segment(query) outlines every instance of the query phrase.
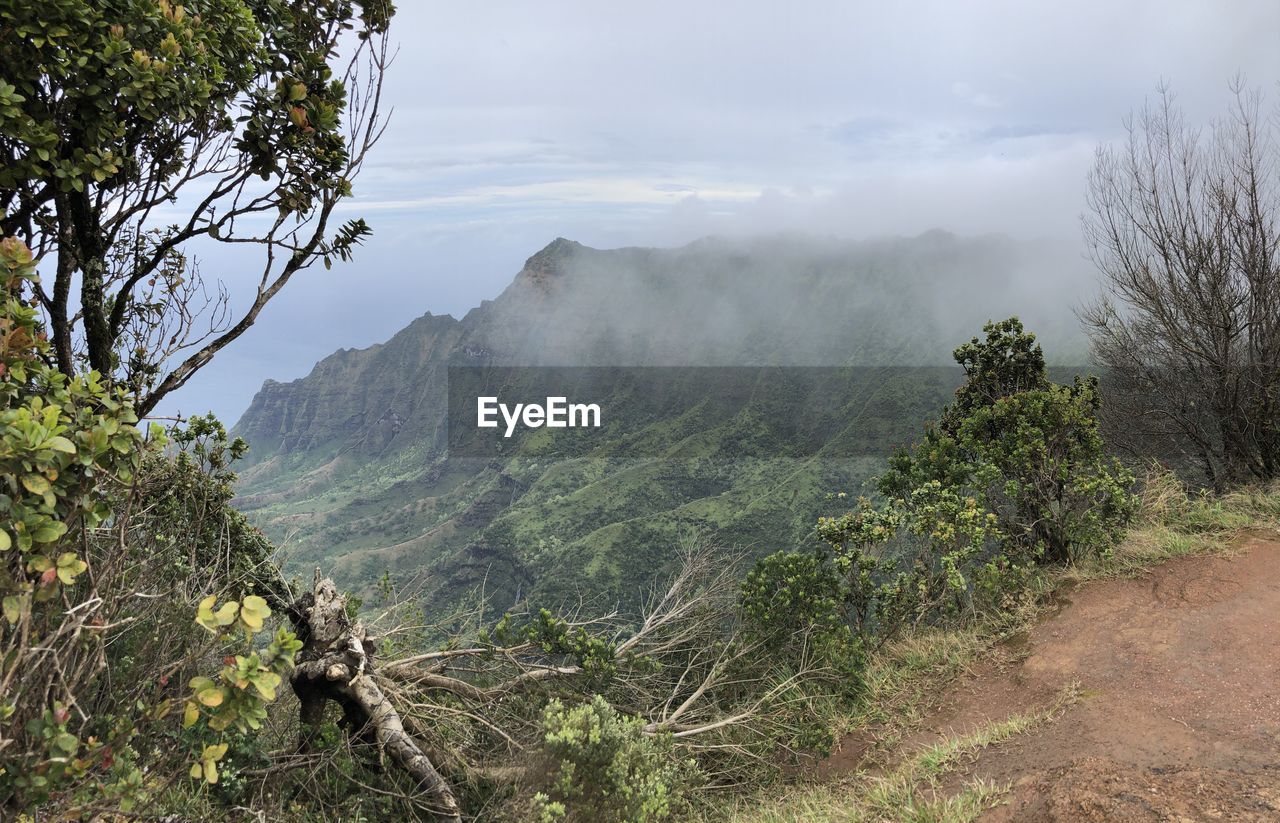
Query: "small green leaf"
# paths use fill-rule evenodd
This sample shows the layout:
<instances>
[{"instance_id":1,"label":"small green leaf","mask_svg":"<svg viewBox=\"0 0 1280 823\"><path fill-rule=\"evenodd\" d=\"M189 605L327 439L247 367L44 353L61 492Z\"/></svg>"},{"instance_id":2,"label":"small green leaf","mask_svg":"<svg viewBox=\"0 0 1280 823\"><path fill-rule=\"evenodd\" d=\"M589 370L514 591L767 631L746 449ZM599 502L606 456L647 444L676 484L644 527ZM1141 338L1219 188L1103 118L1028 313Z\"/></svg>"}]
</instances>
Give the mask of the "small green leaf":
<instances>
[{"instance_id":1,"label":"small green leaf","mask_svg":"<svg viewBox=\"0 0 1280 823\"><path fill-rule=\"evenodd\" d=\"M66 533L67 528L64 523L57 521L49 521L42 524L31 532L31 537L35 542L44 543L49 543L57 540Z\"/></svg>"},{"instance_id":2,"label":"small green leaf","mask_svg":"<svg viewBox=\"0 0 1280 823\"><path fill-rule=\"evenodd\" d=\"M35 474L23 475L22 484L27 490L33 494L42 495L48 492L51 488L48 480L43 475Z\"/></svg>"},{"instance_id":3,"label":"small green leaf","mask_svg":"<svg viewBox=\"0 0 1280 823\"><path fill-rule=\"evenodd\" d=\"M271 610L264 599L256 595L251 595L244 598L240 610L240 619L245 626L252 631L261 630L264 622L271 614Z\"/></svg>"},{"instance_id":4,"label":"small green leaf","mask_svg":"<svg viewBox=\"0 0 1280 823\"><path fill-rule=\"evenodd\" d=\"M45 446L54 450L65 453L72 454L76 454L76 448L74 444L66 438L61 436L55 436L46 442Z\"/></svg>"},{"instance_id":5,"label":"small green leaf","mask_svg":"<svg viewBox=\"0 0 1280 823\"><path fill-rule=\"evenodd\" d=\"M71 755L75 753L79 746L79 741L75 736L64 731L55 737L53 743L54 747L65 753L67 755Z\"/></svg>"},{"instance_id":6,"label":"small green leaf","mask_svg":"<svg viewBox=\"0 0 1280 823\"><path fill-rule=\"evenodd\" d=\"M223 626L229 625L234 621L240 606L234 601L229 601L221 606L214 615L218 625Z\"/></svg>"},{"instance_id":7,"label":"small green leaf","mask_svg":"<svg viewBox=\"0 0 1280 823\"><path fill-rule=\"evenodd\" d=\"M214 613L213 608L217 596L211 595L202 600L198 605L197 610L196 622L211 632L216 632L221 627L229 625L235 620L240 605L234 601L227 601Z\"/></svg>"},{"instance_id":8,"label":"small green leaf","mask_svg":"<svg viewBox=\"0 0 1280 823\"><path fill-rule=\"evenodd\" d=\"M273 672L263 672L256 677L253 681L254 686L264 699L271 701L276 700L276 688L281 684L281 677Z\"/></svg>"},{"instance_id":9,"label":"small green leaf","mask_svg":"<svg viewBox=\"0 0 1280 823\"><path fill-rule=\"evenodd\" d=\"M66 585L74 584L76 577L87 569L87 564L73 552L65 552L57 559L57 574L60 580Z\"/></svg>"}]
</instances>

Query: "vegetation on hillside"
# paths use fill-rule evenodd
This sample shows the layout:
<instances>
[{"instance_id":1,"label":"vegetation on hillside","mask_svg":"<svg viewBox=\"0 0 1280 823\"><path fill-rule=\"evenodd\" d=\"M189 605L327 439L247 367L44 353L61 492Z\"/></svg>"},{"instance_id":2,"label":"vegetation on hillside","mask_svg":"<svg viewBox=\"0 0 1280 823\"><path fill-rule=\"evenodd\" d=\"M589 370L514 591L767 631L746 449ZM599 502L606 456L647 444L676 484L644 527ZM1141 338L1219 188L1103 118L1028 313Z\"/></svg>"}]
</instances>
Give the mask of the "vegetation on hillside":
<instances>
[{"instance_id":1,"label":"vegetation on hillside","mask_svg":"<svg viewBox=\"0 0 1280 823\"><path fill-rule=\"evenodd\" d=\"M924 662L905 682L882 664L919 636L972 637L1026 613L1052 567L1103 568L1123 555L1115 548L1135 507L1126 473L1102 453L1091 383L1058 386L1049 380L1035 340L1012 319L956 350L969 379L917 445L895 456L881 482L882 502L860 501L851 513L819 523L825 549L770 555L744 575L710 547L691 547L675 579L653 591L640 614L603 613L585 601L574 613L474 614L453 641L435 645L440 627L420 625L414 601L399 602L389 582L382 602L364 604L368 627L327 580L304 592L280 579L261 535L230 507L231 465L244 448L205 418L145 439L133 428L128 394L80 376L69 380L39 357L47 345L27 300L33 260L24 246L6 241L5 359L7 512L6 681L24 686L6 691L3 788L9 809L61 808L72 814L143 809L212 818L246 805L279 819L371 814L405 818L481 816L550 820L675 820L707 807L709 788L757 785L826 750L839 728L890 709L903 683L947 669L948 653ZM1245 508L1276 514L1266 495L1189 498L1162 481L1148 481L1145 518L1171 529L1211 531ZM903 799L919 774L877 788L888 805ZM978 809L994 792L979 787L956 803ZM1018 730L1001 727L973 746Z\"/></svg>"},{"instance_id":2,"label":"vegetation on hillside","mask_svg":"<svg viewBox=\"0 0 1280 823\"><path fill-rule=\"evenodd\" d=\"M783 766L826 750L837 723L864 700L864 651L908 623L944 624L1005 605L975 600L977 564L1016 550L1033 559L1054 560L1015 526L1023 509L988 511L1043 473L1068 478L1063 495L1112 486L1106 465L1081 462L1084 478L1052 461L1061 442L1086 452L1095 444L1087 396L1049 385L1031 342L1015 322L995 325L956 356L1004 361L1015 348L1029 352L1025 379L964 393L942 417L962 433L996 407L1010 406L1020 436L997 483L980 458L943 485L931 478L910 495L823 526L832 551L767 557L741 581L734 566L706 547L690 549L677 576L653 592L639 615L592 611L474 616L464 633L442 646L429 645L438 627L414 625L415 602L380 604L367 628L327 579L299 595L274 572L265 543L228 504L232 462L244 449L212 421L197 419L172 432L173 454L162 454L160 431L145 441L111 414L133 421L127 394L95 387L92 376L70 380L39 358L47 344L22 293L30 285L31 253L13 240L6 242L8 339L4 375L13 434L6 448L5 476L26 495L7 498L13 520L4 637L12 665L50 667L6 703L5 801L13 808L164 809L215 817L215 808L250 802L274 815L308 817L355 813L420 817L486 814L549 820L660 820L687 813L702 787L743 785L776 778ZM296 720L269 712L287 678L298 701ZM866 542L894 538L899 528L915 554L873 550ZM1065 557L1082 558L1089 530L1067 533ZM1052 404L1029 401L1046 393L1084 416L1040 413ZM1129 509L1117 502L1113 519L1092 526L1110 530ZM978 388L989 370L975 367L967 387ZM339 788L348 781L375 789L353 793Z\"/></svg>"},{"instance_id":3,"label":"vegetation on hillside","mask_svg":"<svg viewBox=\"0 0 1280 823\"><path fill-rule=\"evenodd\" d=\"M559 604L584 588L628 603L659 574L674 572L667 547L697 533L713 534L717 543L758 555L809 544L815 518L838 511L828 496L832 490L865 495L893 446L906 443L948 401L964 374L951 364L950 351L991 316L1016 313L1035 327L1054 363L1083 363L1086 343L1058 302L1019 288L1044 262L1010 240L931 234L861 243L782 238L700 242L676 249L597 250L558 240L532 257L508 288L461 319L426 315L378 346L334 353L299 381L265 384L234 430L253 445L242 476L240 505L269 536L288 549L288 566L306 574L315 564L333 571L335 581L368 597L370 584L387 572L406 590L420 582L433 617L442 617L483 594L495 603ZM567 461L549 453L564 437L514 437L494 459L470 460L448 452L445 441L448 368L521 364L690 365L662 371L662 401L684 413L642 414L654 405L626 392L628 375L591 393L613 421L589 453ZM738 390L720 397L682 374L717 376L710 363L761 367L757 395L742 404ZM810 406L786 384L809 370L770 375L788 365L842 367L842 383L827 381L819 392L842 403ZM802 437L822 437L819 453ZM886 321L911 316L911 325ZM802 272L797 281L778 272Z\"/></svg>"},{"instance_id":4,"label":"vegetation on hillside","mask_svg":"<svg viewBox=\"0 0 1280 823\"><path fill-rule=\"evenodd\" d=\"M68 377L47 361L49 345L27 299L34 279L32 254L11 237L0 242L3 305L0 309L0 432L0 550L3 554L0 680L0 794L7 813L56 808L71 818L103 807L125 813L153 802L186 778L219 785L219 769L246 753L300 646L285 628L264 632L265 622L286 591L269 559L270 545L228 505L233 476L226 468L240 446L229 446L219 424L197 419L169 440L157 425L143 438L128 391L109 385L94 371Z\"/></svg>"},{"instance_id":5,"label":"vegetation on hillside","mask_svg":"<svg viewBox=\"0 0 1280 823\"><path fill-rule=\"evenodd\" d=\"M781 580L800 580L806 597L819 590L824 573L832 575L844 620L868 642L882 643L904 626L972 619L982 614L1009 610L1020 604L1039 565L1072 563L1110 552L1134 511L1131 474L1104 452L1095 417L1098 401L1094 381L1078 378L1071 387L1050 382L1040 348L1015 318L986 326L986 336L959 347L954 354L968 378L919 443L894 455L879 482L881 503L864 498L846 515L819 520L817 532L827 546L810 554L775 555L762 561L755 574L768 570ZM778 596L787 599L798 597L780 584Z\"/></svg>"},{"instance_id":6,"label":"vegetation on hillside","mask_svg":"<svg viewBox=\"0 0 1280 823\"><path fill-rule=\"evenodd\" d=\"M1069 683L1060 696L1038 713L1017 715L987 723L968 733L942 737L940 742L904 754L900 744L921 727L922 707L956 676L991 658L1000 643L1014 643L1047 610L1057 610L1055 591L1084 581L1141 575L1167 560L1198 554L1230 552L1244 530L1280 531L1280 485L1244 487L1224 495L1193 489L1166 468L1154 463L1141 479L1136 511L1130 528L1113 550L1070 566L1041 568L1030 588L1040 594L1013 611L958 625L925 627L901 634L869 656L864 673L865 701L846 721L849 732L871 741L858 768L830 781L808 781L729 798L703 811L705 821L731 820L737 823L854 823L858 821L937 821L941 823L967 823L1007 798L1009 785L978 780L960 784L948 778L964 758L1051 721L1080 696Z\"/></svg>"},{"instance_id":7,"label":"vegetation on hillside","mask_svg":"<svg viewBox=\"0 0 1280 823\"><path fill-rule=\"evenodd\" d=\"M1053 383L1036 340L1013 318L955 350L966 382L916 444L892 457L875 498L816 525L817 547L740 563L710 540L681 547L651 534L653 555L679 559L633 610L582 597L571 609L477 607L436 624L388 578L361 603L319 574L305 584L284 579L272 546L232 505L235 464L246 448L209 417L143 430L138 420L237 337L299 269L347 257L368 228L359 220L332 231L327 223L379 132L377 104L389 3L217 1L196 14L166 0L119 5L55 0L0 6L0 148L8 159L0 178L0 804L5 818L126 819L136 815L183 818L625 821L687 820L725 794L770 784L829 749L839 728L894 709L895 691L981 647L982 632L1022 616L1060 570L1124 569L1124 534L1138 510L1129 473L1104 450L1094 382ZM1247 517L1280 515L1272 493L1187 496L1163 477L1146 485L1149 554L1182 552L1186 534L1219 534ZM265 268L246 314L222 327L217 297L210 333L197 332L199 278L185 251L195 238L261 245ZM1027 716L904 764L862 798L869 815L894 807L932 814L911 792L966 750L989 744L1037 720ZM1270 478L1271 418L1250 422L1233 408L1212 410L1233 445L1244 418L1251 449L1226 451L1228 465ZM1236 357L1192 373L1201 395L1234 386L1249 410L1270 409L1275 387L1258 367L1234 384ZM1220 212L1264 237L1244 250L1253 280L1275 277L1268 225L1247 208ZM156 230L152 211L194 182L205 193L186 221ZM993 793L981 785L960 797L957 815L979 808ZM764 518L788 508L787 477L769 478L783 502L749 513ZM368 75L335 65L340 45L351 45ZM931 635L951 639L921 655L901 654ZM563 501L543 487L546 518Z\"/></svg>"}]
</instances>

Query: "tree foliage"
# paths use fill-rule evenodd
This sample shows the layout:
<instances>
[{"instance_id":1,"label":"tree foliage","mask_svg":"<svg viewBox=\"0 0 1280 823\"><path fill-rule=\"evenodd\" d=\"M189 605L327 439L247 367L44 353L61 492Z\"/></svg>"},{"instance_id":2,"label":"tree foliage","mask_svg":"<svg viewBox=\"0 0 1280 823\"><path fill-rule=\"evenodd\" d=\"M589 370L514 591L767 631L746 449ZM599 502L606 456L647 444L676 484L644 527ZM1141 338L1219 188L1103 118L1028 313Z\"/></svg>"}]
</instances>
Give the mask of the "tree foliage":
<instances>
[{"instance_id":1,"label":"tree foliage","mask_svg":"<svg viewBox=\"0 0 1280 823\"><path fill-rule=\"evenodd\" d=\"M143 415L246 329L292 275L319 260L345 259L369 228L358 218L332 232L329 221L382 129L378 106L387 27L394 8L385 0L328 0L303 4L274 0L210 0L185 6L165 0L97 3L84 0L51 0L39 4L0 2L0 159L0 236L20 235L51 268L50 287L35 290L51 331L53 357L64 375L74 375L81 360L101 377L131 387ZM263 264L258 284L232 321L228 293L210 294L184 248L197 238L261 247ZM166 213L177 207L188 214L173 222Z\"/></svg>"},{"instance_id":2,"label":"tree foliage","mask_svg":"<svg viewBox=\"0 0 1280 823\"><path fill-rule=\"evenodd\" d=\"M216 422L204 420L174 435L175 458L161 452L167 438L156 426L144 440L126 390L108 386L92 371L67 377L45 360L49 343L27 296L34 281L32 254L13 238L0 242L3 299L0 311L0 579L4 618L0 625L0 803L7 809L37 809L46 804L68 810L106 805L128 811L155 797L160 782L191 770L214 783L228 747L227 728L243 737L258 728L298 645L283 629L264 649L233 655L216 682L198 677L197 672L236 649L226 630L262 631L272 611L258 591L280 594L284 586L265 564L262 538L228 507L231 455L238 450ZM245 593L243 599L206 614L219 592ZM183 724L173 709L182 700L183 675L193 677ZM191 728L206 711L209 721Z\"/></svg>"},{"instance_id":3,"label":"tree foliage","mask_svg":"<svg viewBox=\"0 0 1280 823\"><path fill-rule=\"evenodd\" d=\"M42 573L42 590L52 596L43 586L74 583L74 574L43 574L57 567L44 548L56 544L77 521L91 528L111 514L107 496L111 481L129 483L133 476L141 434L133 425L138 420L125 392L104 386L99 374L89 373L69 378L44 363L48 345L34 310L24 301L25 292L36 283L32 253L14 237L0 241L0 276L4 281L0 336L0 432L4 432L0 466L7 487L0 496L0 550L17 550L12 556L24 558L26 570ZM14 568L9 576L14 585L25 577L24 569Z\"/></svg>"},{"instance_id":4,"label":"tree foliage","mask_svg":"<svg viewBox=\"0 0 1280 823\"><path fill-rule=\"evenodd\" d=\"M1106 454L1096 418L1099 402L1095 380L1077 378L1071 387L1051 383L1040 348L1016 318L985 326L985 339L975 338L954 352L967 377L952 403L916 445L895 454L879 483L883 503L862 500L854 511L819 522L818 533L830 545L854 626L866 636L884 636L904 624L964 615L1009 604L1038 564L1074 562L1086 553L1107 552L1119 539L1135 505L1130 472Z\"/></svg>"},{"instance_id":5,"label":"tree foliage","mask_svg":"<svg viewBox=\"0 0 1280 823\"><path fill-rule=\"evenodd\" d=\"M846 580L824 551L810 552L777 552L758 561L742 583L740 599L747 634L775 655L793 665L802 665L807 658L833 670L840 682L840 691L852 698L858 694L861 684L862 650L850 627L851 602Z\"/></svg>"},{"instance_id":6,"label":"tree foliage","mask_svg":"<svg viewBox=\"0 0 1280 823\"><path fill-rule=\"evenodd\" d=\"M670 734L646 735L644 720L622 714L598 694L589 702L570 707L554 699L543 709L542 725L547 777L545 789L534 794L532 801L534 814L540 823L597 823L647 823L676 819L688 811L689 790L697 785L702 776L694 759L675 755Z\"/></svg>"}]
</instances>

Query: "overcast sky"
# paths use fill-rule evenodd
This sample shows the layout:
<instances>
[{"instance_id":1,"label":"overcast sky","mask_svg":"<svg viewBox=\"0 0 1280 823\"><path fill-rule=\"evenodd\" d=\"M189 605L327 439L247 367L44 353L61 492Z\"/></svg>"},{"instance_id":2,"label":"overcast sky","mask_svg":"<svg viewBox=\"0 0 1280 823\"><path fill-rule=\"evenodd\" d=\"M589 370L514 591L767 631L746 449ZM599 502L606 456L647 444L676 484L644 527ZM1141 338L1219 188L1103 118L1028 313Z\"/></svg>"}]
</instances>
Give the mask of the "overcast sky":
<instances>
[{"instance_id":1,"label":"overcast sky","mask_svg":"<svg viewBox=\"0 0 1280 823\"><path fill-rule=\"evenodd\" d=\"M1226 107L1229 79L1239 71L1271 95L1280 94L1280 0L997 2L712 1L579 2L511 0L458 3L401 0L394 26L400 49L385 91L395 108L390 127L359 180L349 210L366 217L376 233L352 263L306 272L294 279L251 330L165 404L164 412L216 412L229 423L236 420L264 379L291 380L333 350L378 343L426 311L459 315L502 290L527 257L560 235L597 247L681 244L708 234L802 231L855 237L917 233L929 229L1077 240L1085 176L1097 144L1118 138L1125 114L1151 96L1161 79L1171 84L1191 119L1206 122ZM203 271L238 286L236 260L207 255Z\"/></svg>"}]
</instances>

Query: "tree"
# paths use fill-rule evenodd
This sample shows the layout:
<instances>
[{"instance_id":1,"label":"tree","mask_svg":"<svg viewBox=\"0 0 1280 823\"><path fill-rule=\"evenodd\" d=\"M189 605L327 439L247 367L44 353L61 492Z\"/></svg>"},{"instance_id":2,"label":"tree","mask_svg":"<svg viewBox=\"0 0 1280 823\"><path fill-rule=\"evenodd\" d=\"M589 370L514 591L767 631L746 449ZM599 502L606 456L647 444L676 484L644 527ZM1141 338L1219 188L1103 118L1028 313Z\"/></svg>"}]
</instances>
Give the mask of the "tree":
<instances>
[{"instance_id":1,"label":"tree","mask_svg":"<svg viewBox=\"0 0 1280 823\"><path fill-rule=\"evenodd\" d=\"M916 489L931 481L972 492L986 509L994 513L1005 540L1022 557L1069 563L1082 548L1105 549L1113 543L1132 506L1125 489L1131 476L1106 455L1096 418L1101 405L1095 379L1077 377L1070 387L1050 382L1041 348L1016 318L985 325L985 339L974 338L953 353L966 372L966 383L957 391L956 402L943 411L940 422L913 450L896 453L879 487L888 498L908 499Z\"/></svg>"},{"instance_id":2,"label":"tree","mask_svg":"<svg viewBox=\"0 0 1280 823\"><path fill-rule=\"evenodd\" d=\"M1218 491L1236 482L1280 478L1280 186L1276 176L1280 159L1276 117L1264 117L1262 97L1236 82L1232 110L1205 135L1187 125L1169 90L1161 88L1159 100L1129 120L1125 145L1099 148L1089 182L1085 234L1103 278L1104 295L1083 313L1098 363L1105 368L1109 402L1117 414L1117 433L1131 433L1129 448L1155 447L1189 457Z\"/></svg>"},{"instance_id":3,"label":"tree","mask_svg":"<svg viewBox=\"0 0 1280 823\"><path fill-rule=\"evenodd\" d=\"M0 235L22 237L53 274L35 292L52 337L52 359L69 378L82 362L108 380L133 389L139 414L144 415L253 324L262 309L296 273L316 263L346 258L370 229L358 218L335 229L329 223L384 125L379 109L382 74L388 62L386 34L394 8L388 0L209 0L186 7L164 0L128 3L50 0L40 3L0 1ZM263 259L255 291L236 305L221 284L211 292L185 250L196 239L259 246Z\"/></svg>"},{"instance_id":4,"label":"tree","mask_svg":"<svg viewBox=\"0 0 1280 823\"><path fill-rule=\"evenodd\" d=\"M1078 378L1069 387L1049 381L1042 350L1016 317L984 326L985 335L957 348L953 356L966 371L966 382L919 443L894 455L878 486L885 502L876 506L864 500L854 512L820 521L818 534L834 548L859 625L885 633L903 621L936 618L975 608L976 593L997 605L1016 594L1037 564L1071 562L1087 554L1107 552L1119 540L1136 504L1128 489L1133 477L1105 452L1096 417L1100 405L1095 380Z\"/></svg>"},{"instance_id":5,"label":"tree","mask_svg":"<svg viewBox=\"0 0 1280 823\"><path fill-rule=\"evenodd\" d=\"M289 591L270 562L267 540L230 507L232 473L227 466L244 449L215 422L200 418L176 433L168 456L158 423L144 440L126 389L104 385L95 372L68 377L46 362L49 344L31 302L34 256L16 237L0 240L0 602L0 817L48 807L75 819L104 804L127 812L153 800L159 786L183 773L215 785L231 742L247 740L258 729L301 644L282 629L264 649L236 641L240 631L258 632L272 612L267 599L284 603ZM180 699L187 707L180 717L170 710ZM221 665L217 680L202 675Z\"/></svg>"}]
</instances>

